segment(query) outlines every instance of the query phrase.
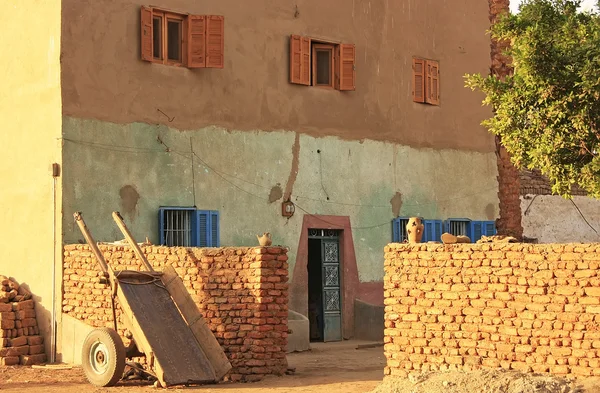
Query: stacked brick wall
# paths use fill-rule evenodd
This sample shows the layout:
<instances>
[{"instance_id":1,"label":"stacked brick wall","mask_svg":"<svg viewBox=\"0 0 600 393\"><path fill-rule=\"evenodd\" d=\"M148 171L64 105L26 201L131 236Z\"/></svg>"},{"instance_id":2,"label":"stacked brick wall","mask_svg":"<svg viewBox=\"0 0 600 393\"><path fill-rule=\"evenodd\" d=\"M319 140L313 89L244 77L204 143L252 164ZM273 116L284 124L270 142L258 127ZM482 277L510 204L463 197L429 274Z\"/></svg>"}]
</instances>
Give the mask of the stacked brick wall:
<instances>
[{"instance_id":1,"label":"stacked brick wall","mask_svg":"<svg viewBox=\"0 0 600 393\"><path fill-rule=\"evenodd\" d=\"M154 268L159 271L168 264L173 265L199 308L203 316L227 355L233 367L227 379L235 381L256 381L268 374L282 374L287 368L285 353L287 343L288 279L287 249L279 247L258 248L183 248L149 246L142 249ZM89 247L85 245L66 245L64 251L64 279L63 312L96 327L113 325L110 291L105 285L100 283L99 270ZM103 245L99 247L113 270L142 270L131 248L124 246ZM119 333L124 336L123 324L119 323ZM118 308L117 317L119 321L123 316Z\"/></svg>"},{"instance_id":2,"label":"stacked brick wall","mask_svg":"<svg viewBox=\"0 0 600 393\"><path fill-rule=\"evenodd\" d=\"M520 195L520 176L519 172L513 165L510 160L510 156L497 136L496 141L499 193L498 191L500 216L497 222L498 233L513 236L518 239L522 239L523 231L521 220ZM493 39L491 41L491 65L490 70L491 74L501 78L507 76L512 72L511 61L504 53L509 44L507 41L500 41ZM489 15L490 23L494 24L502 14L507 13L509 9L509 0L489 0Z\"/></svg>"},{"instance_id":3,"label":"stacked brick wall","mask_svg":"<svg viewBox=\"0 0 600 393\"><path fill-rule=\"evenodd\" d=\"M429 245L390 244L385 249L385 353L387 360L386 375L399 376L427 370L498 368L579 376L600 375L600 244L533 245L529 244L493 244Z\"/></svg>"},{"instance_id":4,"label":"stacked brick wall","mask_svg":"<svg viewBox=\"0 0 600 393\"><path fill-rule=\"evenodd\" d=\"M540 170L522 170L520 173L520 195L553 195L552 186L548 178L541 174ZM588 194L577 185L573 185L571 191L572 195L586 196Z\"/></svg>"},{"instance_id":5,"label":"stacked brick wall","mask_svg":"<svg viewBox=\"0 0 600 393\"><path fill-rule=\"evenodd\" d=\"M32 365L46 362L46 356L44 352L43 337L39 335L39 330L36 317L35 304L31 293L23 286L19 285L16 281L0 274L0 366L11 365Z\"/></svg>"}]
</instances>

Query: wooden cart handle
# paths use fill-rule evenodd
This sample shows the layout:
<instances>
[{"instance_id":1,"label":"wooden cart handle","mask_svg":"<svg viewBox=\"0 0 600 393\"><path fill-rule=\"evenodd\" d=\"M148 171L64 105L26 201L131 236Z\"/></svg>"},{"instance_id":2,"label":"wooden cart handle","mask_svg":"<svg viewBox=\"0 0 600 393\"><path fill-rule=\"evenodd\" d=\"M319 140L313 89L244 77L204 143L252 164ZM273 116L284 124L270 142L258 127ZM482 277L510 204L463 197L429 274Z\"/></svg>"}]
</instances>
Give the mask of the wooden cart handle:
<instances>
[{"instance_id":1,"label":"wooden cart handle","mask_svg":"<svg viewBox=\"0 0 600 393\"><path fill-rule=\"evenodd\" d=\"M153 272L154 270L152 266L149 263L138 244L135 241L123 220L119 212L113 212L112 216L117 225L129 243L133 248L135 253L147 270Z\"/></svg>"},{"instance_id":2,"label":"wooden cart handle","mask_svg":"<svg viewBox=\"0 0 600 393\"><path fill-rule=\"evenodd\" d=\"M74 218L82 233L86 241L92 250L98 262L103 273L109 277L111 285L112 286L114 276L112 271L107 264L103 255L101 251L100 251L96 242L93 238L83 219L81 212L74 212Z\"/></svg>"}]
</instances>

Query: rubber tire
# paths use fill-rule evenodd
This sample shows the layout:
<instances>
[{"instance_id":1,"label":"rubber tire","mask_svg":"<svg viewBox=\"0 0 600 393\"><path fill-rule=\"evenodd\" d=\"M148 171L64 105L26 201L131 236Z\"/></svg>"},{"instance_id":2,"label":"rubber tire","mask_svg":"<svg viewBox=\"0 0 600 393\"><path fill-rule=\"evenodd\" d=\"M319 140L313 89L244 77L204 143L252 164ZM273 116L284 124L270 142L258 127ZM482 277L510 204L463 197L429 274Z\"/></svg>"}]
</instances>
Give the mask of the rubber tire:
<instances>
[{"instance_id":1,"label":"rubber tire","mask_svg":"<svg viewBox=\"0 0 600 393\"><path fill-rule=\"evenodd\" d=\"M105 328L99 328L90 332L84 341L82 351L82 366L87 379L93 386L104 387L114 386L122 377L125 369L126 355L125 347L121 338L113 329ZM93 344L100 341L106 348L108 352L106 361L108 362L107 370L101 374L96 372L90 363L90 354Z\"/></svg>"}]
</instances>

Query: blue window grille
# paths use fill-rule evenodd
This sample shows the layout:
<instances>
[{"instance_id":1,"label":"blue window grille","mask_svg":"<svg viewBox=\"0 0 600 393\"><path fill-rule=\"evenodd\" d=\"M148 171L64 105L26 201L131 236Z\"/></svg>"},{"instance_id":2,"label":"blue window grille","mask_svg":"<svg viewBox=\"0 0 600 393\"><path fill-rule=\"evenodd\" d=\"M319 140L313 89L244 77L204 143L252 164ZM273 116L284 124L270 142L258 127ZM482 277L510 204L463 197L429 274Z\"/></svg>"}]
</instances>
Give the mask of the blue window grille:
<instances>
[{"instance_id":1,"label":"blue window grille","mask_svg":"<svg viewBox=\"0 0 600 393\"><path fill-rule=\"evenodd\" d=\"M443 223L441 220L422 220L424 225L424 232L421 242L436 241L440 241L442 233ZM403 242L407 240L406 224L407 226L409 219L408 217L400 217L392 220L392 242Z\"/></svg>"},{"instance_id":2,"label":"blue window grille","mask_svg":"<svg viewBox=\"0 0 600 393\"><path fill-rule=\"evenodd\" d=\"M449 233L456 236L467 236L472 239L471 230L472 229L471 224L471 220L467 219L449 219L444 222L444 232Z\"/></svg>"},{"instance_id":3,"label":"blue window grille","mask_svg":"<svg viewBox=\"0 0 600 393\"><path fill-rule=\"evenodd\" d=\"M444 231L457 236L462 235L468 236L472 242L477 242L483 235L488 236L496 235L495 221L475 221L467 219L449 219L444 222Z\"/></svg>"},{"instance_id":4,"label":"blue window grille","mask_svg":"<svg viewBox=\"0 0 600 393\"><path fill-rule=\"evenodd\" d=\"M396 242L401 243L406 241L407 239L406 225L408 224L409 218L405 217L400 217L392 220L392 242Z\"/></svg>"},{"instance_id":5,"label":"blue window grille","mask_svg":"<svg viewBox=\"0 0 600 393\"><path fill-rule=\"evenodd\" d=\"M159 241L161 245L171 246L194 247L220 247L219 211L199 210L192 207L159 207Z\"/></svg>"}]
</instances>

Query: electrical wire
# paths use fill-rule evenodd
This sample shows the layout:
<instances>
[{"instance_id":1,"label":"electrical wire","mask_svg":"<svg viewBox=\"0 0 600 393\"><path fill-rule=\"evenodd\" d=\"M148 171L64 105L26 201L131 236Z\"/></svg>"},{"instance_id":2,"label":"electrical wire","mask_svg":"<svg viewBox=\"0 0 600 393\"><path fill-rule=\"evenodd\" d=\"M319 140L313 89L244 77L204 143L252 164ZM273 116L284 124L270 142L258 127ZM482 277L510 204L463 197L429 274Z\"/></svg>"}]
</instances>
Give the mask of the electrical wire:
<instances>
[{"instance_id":1,"label":"electrical wire","mask_svg":"<svg viewBox=\"0 0 600 393\"><path fill-rule=\"evenodd\" d=\"M226 176L244 183L268 190L273 187L259 184L240 178L236 176L216 169L200 157L196 152L192 151L183 152L174 150L167 145L159 138L159 141L166 149L156 149L142 148L131 146L120 146L85 141L81 141L65 138L58 138L73 143L92 146L99 149L128 153L173 153L190 160L192 159L191 154L193 154L202 164L205 168L209 169L224 181L238 190L259 199L264 200L266 199L262 196L257 195L239 186L226 178ZM465 199L473 196L480 195L497 189L492 187L469 194L465 194L451 198L437 199L435 201L414 203L403 203L404 207L430 206L445 202ZM345 206L390 209L390 205L379 205L361 204L318 199L300 195L294 195L295 200L302 199L322 203Z\"/></svg>"},{"instance_id":2,"label":"electrical wire","mask_svg":"<svg viewBox=\"0 0 600 393\"><path fill-rule=\"evenodd\" d=\"M579 208L576 204L574 200L571 198L570 200L573 205L576 209L581 217L588 226L598 235L599 235L598 231L590 224Z\"/></svg>"},{"instance_id":3,"label":"electrical wire","mask_svg":"<svg viewBox=\"0 0 600 393\"><path fill-rule=\"evenodd\" d=\"M523 214L525 216L527 216L533 203L535 200L539 195L540 194L536 194L532 199L528 205L526 209Z\"/></svg>"}]
</instances>

